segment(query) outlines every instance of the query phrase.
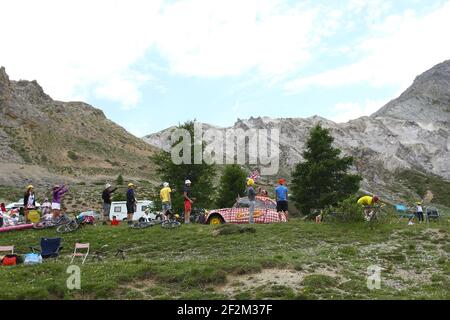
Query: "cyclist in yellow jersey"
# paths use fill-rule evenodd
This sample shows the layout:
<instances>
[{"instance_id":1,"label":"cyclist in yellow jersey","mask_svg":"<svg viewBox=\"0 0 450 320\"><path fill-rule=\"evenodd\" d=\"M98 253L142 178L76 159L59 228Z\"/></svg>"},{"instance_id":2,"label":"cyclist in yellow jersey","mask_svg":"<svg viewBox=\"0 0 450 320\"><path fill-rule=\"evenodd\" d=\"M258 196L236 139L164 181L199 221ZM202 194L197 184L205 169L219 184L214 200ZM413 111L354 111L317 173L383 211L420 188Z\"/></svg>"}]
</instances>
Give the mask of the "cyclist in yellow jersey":
<instances>
[{"instance_id":1,"label":"cyclist in yellow jersey","mask_svg":"<svg viewBox=\"0 0 450 320\"><path fill-rule=\"evenodd\" d=\"M373 205L379 201L379 197L375 195L376 196L370 197L372 196L364 196L358 199L357 204L362 206L364 207L364 211L365 219L368 221L370 221L370 219L373 214Z\"/></svg>"}]
</instances>

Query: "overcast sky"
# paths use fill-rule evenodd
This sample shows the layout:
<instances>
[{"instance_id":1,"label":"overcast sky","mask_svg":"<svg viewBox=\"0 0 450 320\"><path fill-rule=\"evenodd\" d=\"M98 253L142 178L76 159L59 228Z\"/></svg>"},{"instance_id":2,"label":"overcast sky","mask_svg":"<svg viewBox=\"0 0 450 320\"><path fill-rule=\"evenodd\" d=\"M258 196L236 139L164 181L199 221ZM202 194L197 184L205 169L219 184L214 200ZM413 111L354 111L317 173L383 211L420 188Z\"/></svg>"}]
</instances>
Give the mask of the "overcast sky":
<instances>
[{"instance_id":1,"label":"overcast sky","mask_svg":"<svg viewBox=\"0 0 450 320\"><path fill-rule=\"evenodd\" d=\"M0 65L4 65L11 79L37 80L54 99L66 101L81 100L102 109L108 117L139 137L191 119L228 127L238 119L253 116L288 117L308 117L316 114L340 122L372 113L407 88L417 75L436 64L450 58L450 1L434 0L357 0L339 1L313 0L309 1L197 0L176 1L68 0L0 0Z\"/></svg>"}]
</instances>

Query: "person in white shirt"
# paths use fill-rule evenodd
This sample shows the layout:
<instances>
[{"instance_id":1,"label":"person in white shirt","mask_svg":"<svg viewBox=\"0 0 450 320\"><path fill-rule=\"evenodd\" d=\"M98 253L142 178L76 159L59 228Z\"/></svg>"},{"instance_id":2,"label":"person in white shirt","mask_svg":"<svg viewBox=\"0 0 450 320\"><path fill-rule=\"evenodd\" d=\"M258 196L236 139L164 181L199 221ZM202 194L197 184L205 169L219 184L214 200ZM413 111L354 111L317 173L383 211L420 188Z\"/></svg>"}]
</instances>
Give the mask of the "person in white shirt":
<instances>
[{"instance_id":1,"label":"person in white shirt","mask_svg":"<svg viewBox=\"0 0 450 320\"><path fill-rule=\"evenodd\" d=\"M423 212L422 204L421 202L417 202L416 205L416 214L418 218L419 223L422 223L424 221L424 217Z\"/></svg>"},{"instance_id":2,"label":"person in white shirt","mask_svg":"<svg viewBox=\"0 0 450 320\"><path fill-rule=\"evenodd\" d=\"M49 198L45 198L43 203L41 205L41 209L42 219L50 221L52 219L51 204L48 199Z\"/></svg>"}]
</instances>

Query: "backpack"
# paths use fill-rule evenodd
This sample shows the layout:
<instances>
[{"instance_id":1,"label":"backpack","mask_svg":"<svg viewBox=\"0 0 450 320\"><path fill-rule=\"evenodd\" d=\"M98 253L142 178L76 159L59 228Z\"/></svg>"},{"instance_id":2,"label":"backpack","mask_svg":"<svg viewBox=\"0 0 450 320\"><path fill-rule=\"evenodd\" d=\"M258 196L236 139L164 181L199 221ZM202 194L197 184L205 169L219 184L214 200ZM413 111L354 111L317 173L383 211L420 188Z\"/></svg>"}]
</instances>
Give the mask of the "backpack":
<instances>
[{"instance_id":1,"label":"backpack","mask_svg":"<svg viewBox=\"0 0 450 320\"><path fill-rule=\"evenodd\" d=\"M33 253L29 253L25 255L24 264L27 265L38 264L42 263L42 256L39 254Z\"/></svg>"},{"instance_id":2,"label":"backpack","mask_svg":"<svg viewBox=\"0 0 450 320\"><path fill-rule=\"evenodd\" d=\"M5 256L4 256L2 260L1 259L1 264L4 266L10 266L17 265L19 262L18 256L14 254L10 254Z\"/></svg>"},{"instance_id":3,"label":"backpack","mask_svg":"<svg viewBox=\"0 0 450 320\"><path fill-rule=\"evenodd\" d=\"M93 225L95 221L94 217L92 216L84 216L83 219L83 223L85 224L89 224Z\"/></svg>"}]
</instances>

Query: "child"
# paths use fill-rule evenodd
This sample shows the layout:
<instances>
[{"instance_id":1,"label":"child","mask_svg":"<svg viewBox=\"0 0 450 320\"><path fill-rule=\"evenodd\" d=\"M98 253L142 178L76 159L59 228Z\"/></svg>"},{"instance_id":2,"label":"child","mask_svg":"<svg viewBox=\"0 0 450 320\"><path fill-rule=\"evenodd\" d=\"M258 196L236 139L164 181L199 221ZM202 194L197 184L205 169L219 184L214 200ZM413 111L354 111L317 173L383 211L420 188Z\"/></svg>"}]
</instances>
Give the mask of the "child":
<instances>
[{"instance_id":1,"label":"child","mask_svg":"<svg viewBox=\"0 0 450 320\"><path fill-rule=\"evenodd\" d=\"M321 223L322 221L322 211L320 214L316 216L315 221L317 223Z\"/></svg>"},{"instance_id":2,"label":"child","mask_svg":"<svg viewBox=\"0 0 450 320\"><path fill-rule=\"evenodd\" d=\"M42 220L49 221L52 219L51 207L51 203L48 200L48 198L45 198L43 203L41 204L41 208Z\"/></svg>"},{"instance_id":3,"label":"child","mask_svg":"<svg viewBox=\"0 0 450 320\"><path fill-rule=\"evenodd\" d=\"M119 222L116 218L116 216L113 216L113 218L111 222L111 225L114 226L118 226L119 224Z\"/></svg>"}]
</instances>

